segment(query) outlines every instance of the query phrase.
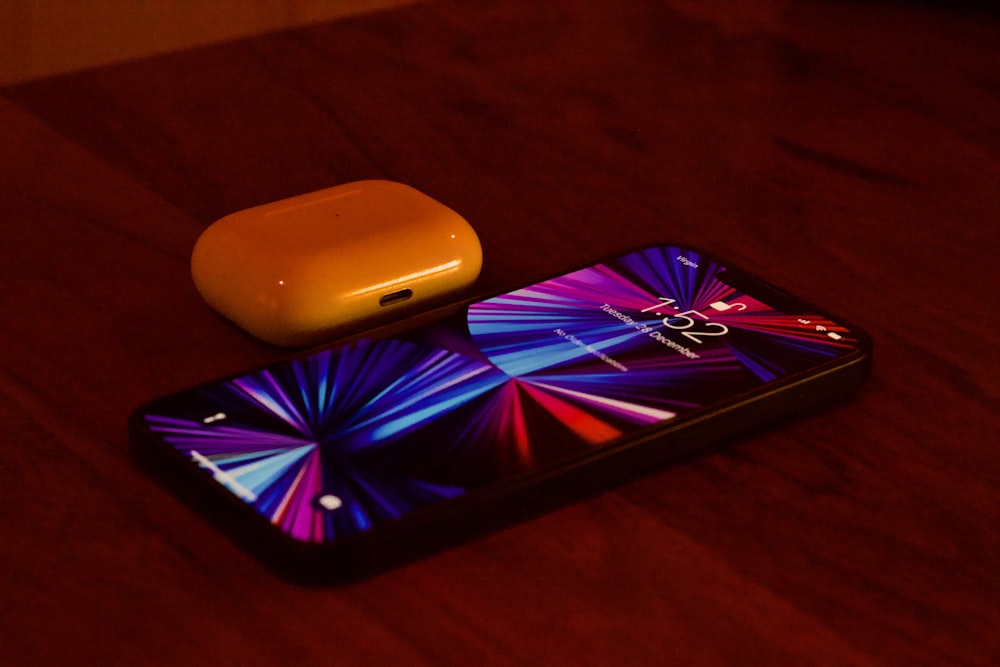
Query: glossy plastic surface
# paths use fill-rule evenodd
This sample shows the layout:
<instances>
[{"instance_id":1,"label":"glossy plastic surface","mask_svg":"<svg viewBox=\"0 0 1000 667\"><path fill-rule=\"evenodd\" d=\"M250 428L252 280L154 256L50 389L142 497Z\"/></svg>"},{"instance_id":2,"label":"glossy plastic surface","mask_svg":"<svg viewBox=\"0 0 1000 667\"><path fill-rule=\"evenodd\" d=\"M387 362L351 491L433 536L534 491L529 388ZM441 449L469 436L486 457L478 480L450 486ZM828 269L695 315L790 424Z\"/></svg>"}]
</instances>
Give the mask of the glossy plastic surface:
<instances>
[{"instance_id":1,"label":"glossy plastic surface","mask_svg":"<svg viewBox=\"0 0 1000 667\"><path fill-rule=\"evenodd\" d=\"M369 180L350 183L240 211L222 218L204 231L192 253L192 276L201 295L214 308L257 338L280 346L316 345L352 328L385 317L404 316L467 287L477 278L482 264L482 250L476 232L458 213L411 187L390 181Z\"/></svg>"}]
</instances>

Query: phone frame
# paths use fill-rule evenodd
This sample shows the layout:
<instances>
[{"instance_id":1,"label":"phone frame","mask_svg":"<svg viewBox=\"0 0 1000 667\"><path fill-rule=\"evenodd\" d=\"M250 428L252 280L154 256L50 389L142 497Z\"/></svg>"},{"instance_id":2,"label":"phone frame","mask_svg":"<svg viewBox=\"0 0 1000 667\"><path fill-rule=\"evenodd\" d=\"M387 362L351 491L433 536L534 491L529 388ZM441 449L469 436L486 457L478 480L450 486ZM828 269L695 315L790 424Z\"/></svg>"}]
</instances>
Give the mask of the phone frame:
<instances>
[{"instance_id":1,"label":"phone frame","mask_svg":"<svg viewBox=\"0 0 1000 667\"><path fill-rule=\"evenodd\" d=\"M237 543L285 578L300 584L328 584L346 582L381 571L470 540L687 459L731 437L793 414L806 412L849 396L871 375L872 339L862 329L696 246L682 243L658 243L618 254L526 283L525 287L649 248L675 246L686 248L739 273L741 281L753 282L753 297L771 304L775 298L836 321L850 330L859 342L855 350L805 371L787 375L759 387L596 446L568 459L558 460L521 474L469 490L457 497L414 510L402 518L383 521L371 529L344 535L328 542L305 542L291 537L149 429L143 419L164 398L153 400L135 409L129 417L130 442L134 458L143 470L173 491ZM469 299L412 318L347 337L247 370L191 387L173 395L195 391L363 338L384 338L430 324L461 311L476 302L513 291L509 289Z\"/></svg>"}]
</instances>

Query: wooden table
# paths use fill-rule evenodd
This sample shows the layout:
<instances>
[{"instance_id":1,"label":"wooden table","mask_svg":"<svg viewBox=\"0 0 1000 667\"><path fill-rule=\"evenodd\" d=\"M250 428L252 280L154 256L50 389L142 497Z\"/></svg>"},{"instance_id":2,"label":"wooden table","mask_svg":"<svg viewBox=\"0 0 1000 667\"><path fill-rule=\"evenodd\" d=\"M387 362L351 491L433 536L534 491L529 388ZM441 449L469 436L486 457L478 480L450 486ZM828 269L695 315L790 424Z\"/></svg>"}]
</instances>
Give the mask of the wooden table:
<instances>
[{"instance_id":1,"label":"wooden table","mask_svg":"<svg viewBox=\"0 0 1000 667\"><path fill-rule=\"evenodd\" d=\"M999 418L1000 21L992 14L919 5L819 2L723 3L510 0L502 3L437 2L16 86L0 91L0 415L4 427L0 455L0 664L81 664L790 664L991 665L1000 661ZM509 287L649 242L680 239L707 247L852 319L874 334L877 355L873 378L854 401L748 437L693 463L659 472L579 504L351 586L313 590L280 581L136 470L128 452L124 420L132 407L158 395L283 356L223 321L201 301L189 277L189 253L201 229L226 212L370 176L403 181L452 206L475 225L485 245L484 292Z\"/></svg>"}]
</instances>

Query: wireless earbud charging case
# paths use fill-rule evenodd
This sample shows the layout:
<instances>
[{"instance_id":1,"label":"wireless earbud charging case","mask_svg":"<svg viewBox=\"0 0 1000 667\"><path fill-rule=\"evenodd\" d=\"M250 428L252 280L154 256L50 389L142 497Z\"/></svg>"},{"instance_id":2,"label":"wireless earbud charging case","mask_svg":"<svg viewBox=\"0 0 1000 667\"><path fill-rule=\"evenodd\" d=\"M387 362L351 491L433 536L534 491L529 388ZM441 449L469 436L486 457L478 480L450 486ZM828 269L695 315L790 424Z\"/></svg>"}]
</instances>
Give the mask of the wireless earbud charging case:
<instances>
[{"instance_id":1,"label":"wireless earbud charging case","mask_svg":"<svg viewBox=\"0 0 1000 667\"><path fill-rule=\"evenodd\" d=\"M369 180L350 183L243 210L224 217L207 228L196 243L191 259L192 277L199 292L212 307L257 338L280 346L303 346L317 344L371 324L412 314L467 288L478 276L483 262L479 238L467 221L453 210L409 186L385 180Z\"/></svg>"}]
</instances>

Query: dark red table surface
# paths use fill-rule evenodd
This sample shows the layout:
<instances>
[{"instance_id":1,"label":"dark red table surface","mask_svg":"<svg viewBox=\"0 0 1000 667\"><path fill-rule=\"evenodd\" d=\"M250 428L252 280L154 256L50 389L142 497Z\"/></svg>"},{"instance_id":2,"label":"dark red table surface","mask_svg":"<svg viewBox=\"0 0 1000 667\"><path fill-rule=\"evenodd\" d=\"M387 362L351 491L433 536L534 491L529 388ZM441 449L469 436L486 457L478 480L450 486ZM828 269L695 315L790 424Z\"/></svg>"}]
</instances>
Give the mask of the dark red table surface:
<instances>
[{"instance_id":1,"label":"dark red table surface","mask_svg":"<svg viewBox=\"0 0 1000 667\"><path fill-rule=\"evenodd\" d=\"M838 3L512 2L437 2L0 89L0 528L0 664L773 664L992 665L1000 662L1000 435L1000 288L1000 19L988 12L923 4ZM340 183L371 177L407 182L460 212L478 229L486 261L477 290L495 291L653 241L681 240L707 247L843 315L871 332L878 347L873 377L854 400L740 439L722 452L652 474L592 499L354 585L312 591L276 578L136 469L128 453L125 423L130 408L158 395L283 356L223 321L201 301L189 277L189 252L202 229L227 212Z\"/></svg>"}]
</instances>

